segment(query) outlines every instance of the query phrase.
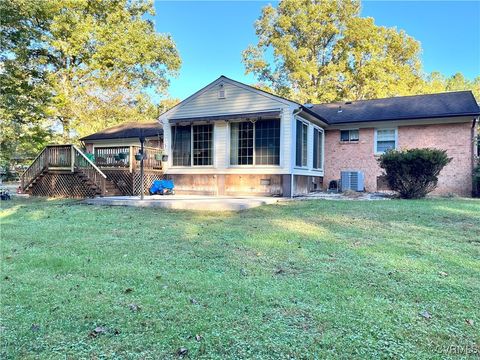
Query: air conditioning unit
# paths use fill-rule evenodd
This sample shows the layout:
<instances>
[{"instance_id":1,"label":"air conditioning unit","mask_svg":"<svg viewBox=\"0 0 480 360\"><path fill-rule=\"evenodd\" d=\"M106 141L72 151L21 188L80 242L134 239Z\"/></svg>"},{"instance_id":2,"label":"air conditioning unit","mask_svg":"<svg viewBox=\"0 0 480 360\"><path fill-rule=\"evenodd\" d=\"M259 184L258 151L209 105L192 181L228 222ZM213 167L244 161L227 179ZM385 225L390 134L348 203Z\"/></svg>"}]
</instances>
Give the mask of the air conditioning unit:
<instances>
[{"instance_id":1,"label":"air conditioning unit","mask_svg":"<svg viewBox=\"0 0 480 360\"><path fill-rule=\"evenodd\" d=\"M364 191L364 176L363 172L359 171L342 171L341 174L341 190L344 191L348 190L359 191Z\"/></svg>"}]
</instances>

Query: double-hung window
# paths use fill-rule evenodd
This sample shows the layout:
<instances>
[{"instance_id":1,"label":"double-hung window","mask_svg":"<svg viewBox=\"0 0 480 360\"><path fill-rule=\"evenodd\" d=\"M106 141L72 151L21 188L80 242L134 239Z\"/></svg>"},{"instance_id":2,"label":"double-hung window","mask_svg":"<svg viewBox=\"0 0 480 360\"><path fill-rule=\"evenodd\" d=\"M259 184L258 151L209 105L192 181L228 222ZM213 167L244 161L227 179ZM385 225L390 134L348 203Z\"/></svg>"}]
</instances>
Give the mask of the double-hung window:
<instances>
[{"instance_id":1,"label":"double-hung window","mask_svg":"<svg viewBox=\"0 0 480 360\"><path fill-rule=\"evenodd\" d=\"M308 125L301 120L297 120L296 123L296 167L307 167L308 155L307 157L308 151Z\"/></svg>"},{"instance_id":2,"label":"double-hung window","mask_svg":"<svg viewBox=\"0 0 480 360\"><path fill-rule=\"evenodd\" d=\"M280 119L273 119L271 120L259 120L253 123L249 121L231 123L230 128L230 164L235 166L240 165L280 165Z\"/></svg>"},{"instance_id":3,"label":"double-hung window","mask_svg":"<svg viewBox=\"0 0 480 360\"><path fill-rule=\"evenodd\" d=\"M319 129L314 127L313 132L313 168L316 169L323 169L323 153L322 155L323 147L323 132Z\"/></svg>"},{"instance_id":4,"label":"double-hung window","mask_svg":"<svg viewBox=\"0 0 480 360\"><path fill-rule=\"evenodd\" d=\"M213 163L213 124L205 124L203 125L173 126L172 129L172 162L173 166L211 166Z\"/></svg>"},{"instance_id":5,"label":"double-hung window","mask_svg":"<svg viewBox=\"0 0 480 360\"><path fill-rule=\"evenodd\" d=\"M389 150L396 149L397 145L397 129L375 129L375 153L380 154L385 152Z\"/></svg>"},{"instance_id":6,"label":"double-hung window","mask_svg":"<svg viewBox=\"0 0 480 360\"><path fill-rule=\"evenodd\" d=\"M340 133L340 141L343 142L358 142L359 140L359 130L357 129L353 129L351 130L341 130Z\"/></svg>"}]
</instances>

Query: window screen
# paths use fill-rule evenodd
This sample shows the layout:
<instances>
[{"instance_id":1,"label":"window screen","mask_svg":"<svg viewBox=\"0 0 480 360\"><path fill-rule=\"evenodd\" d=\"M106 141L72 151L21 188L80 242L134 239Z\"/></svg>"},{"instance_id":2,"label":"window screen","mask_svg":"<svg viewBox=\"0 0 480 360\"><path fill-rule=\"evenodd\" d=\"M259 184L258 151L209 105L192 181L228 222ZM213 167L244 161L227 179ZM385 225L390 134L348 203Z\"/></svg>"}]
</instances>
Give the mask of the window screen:
<instances>
[{"instance_id":1,"label":"window screen","mask_svg":"<svg viewBox=\"0 0 480 360\"><path fill-rule=\"evenodd\" d=\"M213 164L213 160L212 156L213 152L213 125L209 124L205 125L193 125L193 166L208 166Z\"/></svg>"},{"instance_id":2,"label":"window screen","mask_svg":"<svg viewBox=\"0 0 480 360\"><path fill-rule=\"evenodd\" d=\"M387 151L388 150L395 149L396 147L396 134L395 129L378 129L377 132L376 153L382 153Z\"/></svg>"},{"instance_id":3,"label":"window screen","mask_svg":"<svg viewBox=\"0 0 480 360\"><path fill-rule=\"evenodd\" d=\"M318 169L322 169L323 167L322 161L323 141L323 133L319 130L315 128L314 127L314 131L313 158L313 168Z\"/></svg>"},{"instance_id":4,"label":"window screen","mask_svg":"<svg viewBox=\"0 0 480 360\"><path fill-rule=\"evenodd\" d=\"M280 147L280 120L262 120L257 122L254 124L255 132L255 165L279 165Z\"/></svg>"},{"instance_id":5,"label":"window screen","mask_svg":"<svg viewBox=\"0 0 480 360\"><path fill-rule=\"evenodd\" d=\"M254 124L251 122L240 122L236 123L231 123L231 144L230 161L231 165L253 165L253 154L254 134L253 130Z\"/></svg>"},{"instance_id":6,"label":"window screen","mask_svg":"<svg viewBox=\"0 0 480 360\"><path fill-rule=\"evenodd\" d=\"M172 162L173 166L191 166L191 126L172 126Z\"/></svg>"}]
</instances>

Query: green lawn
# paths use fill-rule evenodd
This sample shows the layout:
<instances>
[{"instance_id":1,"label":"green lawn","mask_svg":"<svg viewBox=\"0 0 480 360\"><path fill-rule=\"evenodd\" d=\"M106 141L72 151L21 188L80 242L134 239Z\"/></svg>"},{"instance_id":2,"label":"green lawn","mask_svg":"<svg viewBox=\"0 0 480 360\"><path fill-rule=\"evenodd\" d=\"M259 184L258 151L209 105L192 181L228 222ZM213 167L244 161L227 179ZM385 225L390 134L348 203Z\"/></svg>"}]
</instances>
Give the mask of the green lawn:
<instances>
[{"instance_id":1,"label":"green lawn","mask_svg":"<svg viewBox=\"0 0 480 360\"><path fill-rule=\"evenodd\" d=\"M1 203L1 359L22 358L176 358L178 348L186 348L191 359L272 358L439 358L454 357L454 351L480 351L480 201L451 199L412 201L310 201L283 203L238 213L201 213L129 208L88 206L75 201L19 199ZM432 316L428 319L419 314L425 311Z\"/></svg>"}]
</instances>

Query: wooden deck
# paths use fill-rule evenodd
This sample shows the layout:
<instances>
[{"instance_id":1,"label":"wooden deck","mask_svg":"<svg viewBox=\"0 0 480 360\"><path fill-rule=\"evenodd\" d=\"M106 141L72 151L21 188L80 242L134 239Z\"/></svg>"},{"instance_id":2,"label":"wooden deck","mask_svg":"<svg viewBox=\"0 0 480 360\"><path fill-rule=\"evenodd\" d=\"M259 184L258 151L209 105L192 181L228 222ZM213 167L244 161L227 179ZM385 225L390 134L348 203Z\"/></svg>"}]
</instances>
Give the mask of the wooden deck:
<instances>
[{"instance_id":1,"label":"wooden deck","mask_svg":"<svg viewBox=\"0 0 480 360\"><path fill-rule=\"evenodd\" d=\"M34 196L81 198L100 196L138 195L142 191L147 194L151 184L154 180L163 179L162 162L156 158L160 150L153 148L145 148L144 169L144 181L142 185L140 174L140 161L134 159L139 150L139 146L96 148L93 156L83 153L76 145L68 145L55 145L47 146L35 159L31 165L21 177L21 186L23 191Z\"/></svg>"}]
</instances>

